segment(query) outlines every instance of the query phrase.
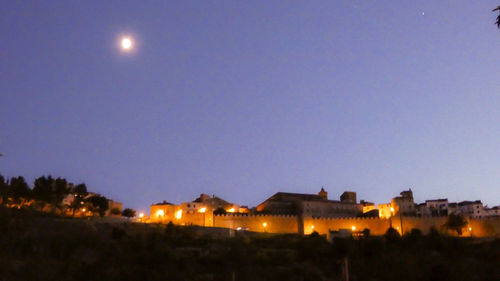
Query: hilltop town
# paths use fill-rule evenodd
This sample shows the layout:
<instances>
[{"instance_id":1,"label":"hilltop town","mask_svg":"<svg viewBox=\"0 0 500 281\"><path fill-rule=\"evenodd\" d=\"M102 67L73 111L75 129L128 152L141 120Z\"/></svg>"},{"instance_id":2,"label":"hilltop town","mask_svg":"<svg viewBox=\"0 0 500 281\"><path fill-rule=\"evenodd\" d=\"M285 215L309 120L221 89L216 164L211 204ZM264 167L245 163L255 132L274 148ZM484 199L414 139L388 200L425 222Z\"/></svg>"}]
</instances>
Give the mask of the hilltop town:
<instances>
[{"instance_id":1,"label":"hilltop town","mask_svg":"<svg viewBox=\"0 0 500 281\"><path fill-rule=\"evenodd\" d=\"M450 216L458 216L467 220L464 232L459 231L461 235L491 236L500 233L500 206L490 207L484 206L480 200L471 201L451 202L446 199L434 199L419 203L414 201L413 193L411 189L403 191L389 203L377 204L363 200L358 201L356 192L350 191L344 191L338 200L332 200L328 198L328 192L322 187L318 194L307 194L280 192L276 193L255 207L251 208L227 201L214 195L202 194L193 201L176 204L165 201L150 205L150 217L143 220L154 223L171 223L181 225L195 225L209 227L222 227L235 230L245 230L259 232L290 233L306 234L316 232L323 234L347 229L353 232L368 230L375 234L383 234L389 228L393 227L401 234L409 233L414 228L426 233L433 228L441 230Z\"/></svg>"},{"instance_id":2,"label":"hilltop town","mask_svg":"<svg viewBox=\"0 0 500 281\"><path fill-rule=\"evenodd\" d=\"M87 190L86 185L82 183L76 185L63 178L40 177L35 180L31 189L23 177L3 178L0 174L0 205L11 208L23 209L27 208L41 212L50 213L66 217L95 217L134 218L136 222L147 223L174 224L184 226L193 226L222 228L232 231L248 231L252 232L309 234L316 233L329 236L341 233L348 235L356 235L367 231L374 235L384 235L388 229L393 229L403 236L415 229L425 234L434 229L447 234L463 236L490 237L500 235L500 206L488 207L479 200L472 201L450 202L446 199L434 199L419 203L414 201L412 189L402 191L388 203L378 204L364 200L358 200L356 192L344 191L338 200L330 199L327 191L323 188L316 194L277 192L253 208L228 201L214 195L202 194L192 201L176 204L165 201L150 205L150 217L143 213L137 214L134 210L127 208L123 209L123 204Z\"/></svg>"}]
</instances>

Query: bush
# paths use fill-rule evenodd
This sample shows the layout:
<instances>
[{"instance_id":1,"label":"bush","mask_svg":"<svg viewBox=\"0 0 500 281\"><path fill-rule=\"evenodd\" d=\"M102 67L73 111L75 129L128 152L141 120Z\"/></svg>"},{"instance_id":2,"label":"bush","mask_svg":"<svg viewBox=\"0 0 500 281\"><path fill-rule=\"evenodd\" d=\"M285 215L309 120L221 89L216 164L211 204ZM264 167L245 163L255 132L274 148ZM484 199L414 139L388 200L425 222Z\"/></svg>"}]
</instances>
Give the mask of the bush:
<instances>
[{"instance_id":1,"label":"bush","mask_svg":"<svg viewBox=\"0 0 500 281\"><path fill-rule=\"evenodd\" d=\"M387 242L393 242L398 241L401 237L398 231L392 227L389 227L384 236Z\"/></svg>"},{"instance_id":2,"label":"bush","mask_svg":"<svg viewBox=\"0 0 500 281\"><path fill-rule=\"evenodd\" d=\"M448 220L446 222L443 226L445 228L449 230L457 232L458 235L462 235L462 230L467 226L467 222L463 216L454 214L452 214L448 216Z\"/></svg>"},{"instance_id":3,"label":"bush","mask_svg":"<svg viewBox=\"0 0 500 281\"><path fill-rule=\"evenodd\" d=\"M123 210L122 215L123 216L128 218L135 217L136 215L136 211L132 209L128 208L127 208Z\"/></svg>"},{"instance_id":4,"label":"bush","mask_svg":"<svg viewBox=\"0 0 500 281\"><path fill-rule=\"evenodd\" d=\"M117 208L112 208L110 211L111 214L114 215L120 215L121 213L121 211Z\"/></svg>"}]
</instances>

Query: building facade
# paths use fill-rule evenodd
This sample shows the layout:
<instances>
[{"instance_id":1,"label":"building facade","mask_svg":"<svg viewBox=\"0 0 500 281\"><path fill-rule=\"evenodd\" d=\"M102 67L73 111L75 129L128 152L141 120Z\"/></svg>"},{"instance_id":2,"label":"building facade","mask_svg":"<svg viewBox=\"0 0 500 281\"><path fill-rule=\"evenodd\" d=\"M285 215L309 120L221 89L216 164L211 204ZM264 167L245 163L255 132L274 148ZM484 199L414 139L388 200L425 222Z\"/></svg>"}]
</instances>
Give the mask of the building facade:
<instances>
[{"instance_id":1,"label":"building facade","mask_svg":"<svg viewBox=\"0 0 500 281\"><path fill-rule=\"evenodd\" d=\"M347 191L342 194L340 201L332 200L328 200L328 194L323 188L316 194L307 194L278 192L257 206L256 211L263 214L290 215L296 215L308 217L355 217L361 215L363 210L362 206L356 202L356 193Z\"/></svg>"}]
</instances>

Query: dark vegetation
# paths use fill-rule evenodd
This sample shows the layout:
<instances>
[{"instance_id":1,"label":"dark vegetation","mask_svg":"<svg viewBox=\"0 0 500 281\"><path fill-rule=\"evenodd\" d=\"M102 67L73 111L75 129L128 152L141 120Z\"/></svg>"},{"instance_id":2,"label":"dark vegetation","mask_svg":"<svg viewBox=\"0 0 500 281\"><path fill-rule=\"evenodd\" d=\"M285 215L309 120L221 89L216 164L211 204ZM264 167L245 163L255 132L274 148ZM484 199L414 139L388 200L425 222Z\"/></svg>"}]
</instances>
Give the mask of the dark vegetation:
<instances>
[{"instance_id":1,"label":"dark vegetation","mask_svg":"<svg viewBox=\"0 0 500 281\"><path fill-rule=\"evenodd\" d=\"M495 23L500 30L500 7L499 5L498 7L497 7L492 11L497 12L499 13L499 14L496 19L496 22Z\"/></svg>"},{"instance_id":2,"label":"dark vegetation","mask_svg":"<svg viewBox=\"0 0 500 281\"><path fill-rule=\"evenodd\" d=\"M75 213L79 210L85 209L90 211L103 217L109 208L109 202L106 197L96 194L90 195L84 182L74 186L62 177L54 178L51 176L41 176L34 181L32 190L22 176L14 177L9 180L0 175L0 204L8 207L22 209L30 209L59 214L75 216ZM117 216L122 215L119 209L113 210L113 208L110 213ZM72 199L69 203L65 203L64 199L69 195L73 195ZM134 210L129 209L126 213L127 215L136 214Z\"/></svg>"},{"instance_id":3,"label":"dark vegetation","mask_svg":"<svg viewBox=\"0 0 500 281\"><path fill-rule=\"evenodd\" d=\"M92 219L64 218L48 213L43 213L28 209L0 208L0 280L341 280L343 259L348 257L350 280L468 280L500 280L500 240L483 240L442 236L435 230L425 237L419 230L413 230L410 234L400 237L398 232L391 228L384 237L372 237L368 232L356 239L335 239L331 244L322 236L314 234L308 236L290 235L276 235L239 232L232 238L215 238L210 232L218 229L134 223L96 218Z\"/></svg>"},{"instance_id":4,"label":"dark vegetation","mask_svg":"<svg viewBox=\"0 0 500 281\"><path fill-rule=\"evenodd\" d=\"M136 215L136 211L132 209L128 208L127 208L123 210L121 215L128 218L135 217Z\"/></svg>"},{"instance_id":5,"label":"dark vegetation","mask_svg":"<svg viewBox=\"0 0 500 281\"><path fill-rule=\"evenodd\" d=\"M448 229L457 233L457 235L462 235L463 230L467 225L468 224L466 220L463 216L455 214L450 214L445 224L444 223L444 228Z\"/></svg>"}]
</instances>

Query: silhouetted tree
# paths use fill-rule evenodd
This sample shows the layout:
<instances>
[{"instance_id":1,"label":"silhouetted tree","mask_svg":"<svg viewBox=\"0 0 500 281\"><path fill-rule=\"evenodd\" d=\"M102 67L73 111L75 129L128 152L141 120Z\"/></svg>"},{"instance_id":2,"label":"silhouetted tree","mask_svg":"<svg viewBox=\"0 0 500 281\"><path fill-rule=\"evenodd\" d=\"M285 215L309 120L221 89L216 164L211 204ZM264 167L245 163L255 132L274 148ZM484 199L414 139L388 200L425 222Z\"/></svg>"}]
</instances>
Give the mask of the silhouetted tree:
<instances>
[{"instance_id":1,"label":"silhouetted tree","mask_svg":"<svg viewBox=\"0 0 500 281\"><path fill-rule=\"evenodd\" d=\"M136 215L136 211L132 209L128 208L127 208L123 210L122 215L123 216L128 218L135 217Z\"/></svg>"},{"instance_id":2,"label":"silhouetted tree","mask_svg":"<svg viewBox=\"0 0 500 281\"><path fill-rule=\"evenodd\" d=\"M384 236L386 240L386 241L390 242L394 242L400 239L401 236L400 235L398 231L392 227L389 227Z\"/></svg>"},{"instance_id":3,"label":"silhouetted tree","mask_svg":"<svg viewBox=\"0 0 500 281\"><path fill-rule=\"evenodd\" d=\"M10 191L10 187L8 183L5 178L1 175L0 176L0 198L3 204L5 204L9 197L11 196Z\"/></svg>"},{"instance_id":4,"label":"silhouetted tree","mask_svg":"<svg viewBox=\"0 0 500 281\"><path fill-rule=\"evenodd\" d=\"M60 178L55 179L50 176L47 177L43 176L36 179L34 183L33 194L35 199L48 203L57 208L61 210L62 208L62 200L69 194L70 190L67 183L66 179Z\"/></svg>"},{"instance_id":5,"label":"silhouetted tree","mask_svg":"<svg viewBox=\"0 0 500 281\"><path fill-rule=\"evenodd\" d=\"M467 226L467 222L463 216L459 215L452 214L448 216L448 220L446 222L443 226L447 229L449 230L456 231L458 235L461 235L462 233L463 228L465 228Z\"/></svg>"},{"instance_id":6,"label":"silhouetted tree","mask_svg":"<svg viewBox=\"0 0 500 281\"><path fill-rule=\"evenodd\" d=\"M115 215L121 215L121 211L117 208L113 208L110 210L110 214Z\"/></svg>"},{"instance_id":7,"label":"silhouetted tree","mask_svg":"<svg viewBox=\"0 0 500 281\"><path fill-rule=\"evenodd\" d=\"M82 207L84 203L84 199L88 194L86 185L83 183L81 183L74 187L73 191L74 193L74 199L72 203L71 202L71 207L73 214L74 217L76 210Z\"/></svg>"},{"instance_id":8,"label":"silhouetted tree","mask_svg":"<svg viewBox=\"0 0 500 281\"><path fill-rule=\"evenodd\" d=\"M74 190L75 194L81 197L86 197L84 196L88 195L87 187L86 187L85 183L82 183L75 186Z\"/></svg>"},{"instance_id":9,"label":"silhouetted tree","mask_svg":"<svg viewBox=\"0 0 500 281\"><path fill-rule=\"evenodd\" d=\"M55 180L50 176L47 177L44 176L37 178L34 183L33 191L33 195L35 199L48 203L52 202L53 187Z\"/></svg>"},{"instance_id":10,"label":"silhouetted tree","mask_svg":"<svg viewBox=\"0 0 500 281\"><path fill-rule=\"evenodd\" d=\"M221 207L217 208L216 211L215 209L213 213L217 215L225 214L227 213L225 209Z\"/></svg>"},{"instance_id":11,"label":"silhouetted tree","mask_svg":"<svg viewBox=\"0 0 500 281\"><path fill-rule=\"evenodd\" d=\"M97 212L102 217L104 216L109 207L109 204L108 199L103 196L97 195L93 195L95 196L89 197L87 201L91 204L91 208L93 212Z\"/></svg>"},{"instance_id":12,"label":"silhouetted tree","mask_svg":"<svg viewBox=\"0 0 500 281\"><path fill-rule=\"evenodd\" d=\"M497 7L493 10L494 12L497 11L499 12L499 15L497 16L495 24L496 24L499 29L500 27L500 6Z\"/></svg>"},{"instance_id":13,"label":"silhouetted tree","mask_svg":"<svg viewBox=\"0 0 500 281\"><path fill-rule=\"evenodd\" d=\"M15 177L10 180L10 187L12 195L13 201L18 204L22 203L23 199L26 200L31 198L31 190L25 180L22 176L18 176L20 177Z\"/></svg>"},{"instance_id":14,"label":"silhouetted tree","mask_svg":"<svg viewBox=\"0 0 500 281\"><path fill-rule=\"evenodd\" d=\"M68 183L65 178L60 178L58 177L54 182L54 188L53 192L52 201L51 203L58 208L61 209L61 205L64 198L69 194L70 190L68 187Z\"/></svg>"}]
</instances>

